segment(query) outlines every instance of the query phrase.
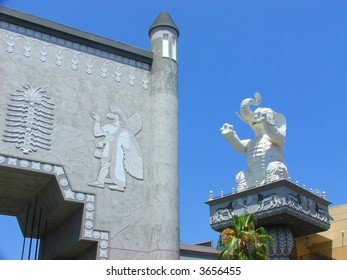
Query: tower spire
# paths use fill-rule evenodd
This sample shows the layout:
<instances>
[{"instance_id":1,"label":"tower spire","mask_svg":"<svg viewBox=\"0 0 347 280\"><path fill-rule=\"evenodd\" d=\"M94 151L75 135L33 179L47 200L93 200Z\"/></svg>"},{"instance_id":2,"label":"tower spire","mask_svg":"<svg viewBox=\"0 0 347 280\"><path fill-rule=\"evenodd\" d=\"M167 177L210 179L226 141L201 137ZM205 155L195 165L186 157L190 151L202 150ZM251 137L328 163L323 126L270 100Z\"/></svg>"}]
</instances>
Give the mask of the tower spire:
<instances>
[{"instance_id":1,"label":"tower spire","mask_svg":"<svg viewBox=\"0 0 347 280\"><path fill-rule=\"evenodd\" d=\"M179 35L179 30L177 26L173 20L168 12L161 12L153 23L149 29L149 36L151 36L151 32L155 29L160 27L165 28L170 28L174 29L177 33L177 38Z\"/></svg>"}]
</instances>

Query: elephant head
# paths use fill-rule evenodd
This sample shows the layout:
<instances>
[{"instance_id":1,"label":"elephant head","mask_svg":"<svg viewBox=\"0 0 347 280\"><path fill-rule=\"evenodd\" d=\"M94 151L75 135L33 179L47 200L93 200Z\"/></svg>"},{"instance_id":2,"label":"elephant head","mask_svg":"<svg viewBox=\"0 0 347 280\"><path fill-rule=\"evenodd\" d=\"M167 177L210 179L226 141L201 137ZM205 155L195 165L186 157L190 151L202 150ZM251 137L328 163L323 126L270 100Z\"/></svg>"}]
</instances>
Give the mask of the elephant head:
<instances>
[{"instance_id":1,"label":"elephant head","mask_svg":"<svg viewBox=\"0 0 347 280\"><path fill-rule=\"evenodd\" d=\"M285 117L281 114L275 112L269 108L257 108L254 112L249 106L258 106L262 99L260 93L256 92L255 94L255 98L248 98L244 99L241 103L240 110L241 115L238 115L241 119L252 127L255 131L259 133L264 132L263 126L259 123L262 117L266 119L267 123L276 127L276 132L284 138L286 134L286 122Z\"/></svg>"},{"instance_id":2,"label":"elephant head","mask_svg":"<svg viewBox=\"0 0 347 280\"><path fill-rule=\"evenodd\" d=\"M260 103L262 99L260 93L256 92L255 95L255 99L249 98L244 99L241 103L240 110L241 115L240 118L245 122L251 125L256 123L255 111L254 113L250 108L251 105L256 106L258 106Z\"/></svg>"}]
</instances>

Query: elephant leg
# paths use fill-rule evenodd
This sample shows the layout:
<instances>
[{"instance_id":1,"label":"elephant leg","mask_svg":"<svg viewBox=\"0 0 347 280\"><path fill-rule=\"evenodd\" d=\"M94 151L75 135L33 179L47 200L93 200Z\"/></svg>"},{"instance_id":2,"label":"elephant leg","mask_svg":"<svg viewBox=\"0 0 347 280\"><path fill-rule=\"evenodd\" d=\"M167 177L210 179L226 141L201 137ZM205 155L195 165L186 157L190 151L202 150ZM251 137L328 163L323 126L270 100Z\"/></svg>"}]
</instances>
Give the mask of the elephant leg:
<instances>
[{"instance_id":1,"label":"elephant leg","mask_svg":"<svg viewBox=\"0 0 347 280\"><path fill-rule=\"evenodd\" d=\"M289 179L287 167L281 162L277 161L275 161L270 163L269 164L266 169L266 183L268 183L276 181L283 179Z\"/></svg>"},{"instance_id":2,"label":"elephant leg","mask_svg":"<svg viewBox=\"0 0 347 280\"><path fill-rule=\"evenodd\" d=\"M236 175L237 191L239 192L247 189L247 179L249 175L247 171L241 171Z\"/></svg>"}]
</instances>

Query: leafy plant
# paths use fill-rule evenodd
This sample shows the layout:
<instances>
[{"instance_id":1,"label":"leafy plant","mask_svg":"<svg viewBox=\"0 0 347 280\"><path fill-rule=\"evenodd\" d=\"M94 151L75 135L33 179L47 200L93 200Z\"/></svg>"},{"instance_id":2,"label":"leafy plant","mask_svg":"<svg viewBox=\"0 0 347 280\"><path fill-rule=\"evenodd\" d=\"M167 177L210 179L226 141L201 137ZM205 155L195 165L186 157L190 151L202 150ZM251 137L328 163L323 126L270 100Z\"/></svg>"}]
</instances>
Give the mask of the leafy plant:
<instances>
[{"instance_id":1,"label":"leafy plant","mask_svg":"<svg viewBox=\"0 0 347 280\"><path fill-rule=\"evenodd\" d=\"M252 213L246 216L244 215L238 216L234 215L232 218L232 227L224 229L221 233L219 239L217 248L222 250L219 256L219 259L226 260L265 260L269 259L269 253L267 245L271 242L273 242L273 238L269 235L268 235L263 227L256 228L256 216Z\"/></svg>"}]
</instances>

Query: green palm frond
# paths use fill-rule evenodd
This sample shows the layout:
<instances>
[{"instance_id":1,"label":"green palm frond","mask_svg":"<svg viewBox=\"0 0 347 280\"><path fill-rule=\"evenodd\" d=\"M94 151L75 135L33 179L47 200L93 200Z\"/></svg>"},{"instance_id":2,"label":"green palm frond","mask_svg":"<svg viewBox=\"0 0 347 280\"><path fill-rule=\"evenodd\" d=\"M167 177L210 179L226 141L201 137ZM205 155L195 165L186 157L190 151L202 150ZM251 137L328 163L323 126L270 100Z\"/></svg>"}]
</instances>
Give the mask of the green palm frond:
<instances>
[{"instance_id":1,"label":"green palm frond","mask_svg":"<svg viewBox=\"0 0 347 280\"><path fill-rule=\"evenodd\" d=\"M256 228L256 218L254 214L250 214L246 216L243 215L239 216L234 215L232 218L232 227L224 230L223 231L219 239L217 248L223 251L219 254L219 259L245 260L258 259L264 260L269 259L269 251L267 245L273 241L272 237L266 233L266 230L262 227Z\"/></svg>"},{"instance_id":2,"label":"green palm frond","mask_svg":"<svg viewBox=\"0 0 347 280\"><path fill-rule=\"evenodd\" d=\"M248 215L245 222L245 229L251 230L249 229L255 229L256 219L254 214L252 213Z\"/></svg>"},{"instance_id":3,"label":"green palm frond","mask_svg":"<svg viewBox=\"0 0 347 280\"><path fill-rule=\"evenodd\" d=\"M224 249L221 253L218 258L220 260L229 260L230 258L230 252L227 247L226 249Z\"/></svg>"}]
</instances>

